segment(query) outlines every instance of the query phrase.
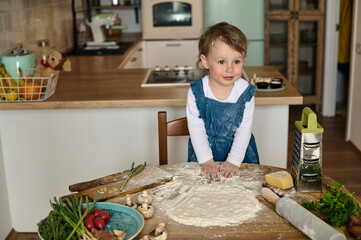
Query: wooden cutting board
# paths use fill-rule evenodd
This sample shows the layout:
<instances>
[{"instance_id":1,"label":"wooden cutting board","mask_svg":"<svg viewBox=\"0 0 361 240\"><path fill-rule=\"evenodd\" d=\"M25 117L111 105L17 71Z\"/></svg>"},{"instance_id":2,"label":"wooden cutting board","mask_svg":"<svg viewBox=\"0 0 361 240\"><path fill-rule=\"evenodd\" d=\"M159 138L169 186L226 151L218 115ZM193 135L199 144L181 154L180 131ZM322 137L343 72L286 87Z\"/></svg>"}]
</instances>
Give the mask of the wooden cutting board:
<instances>
[{"instance_id":1,"label":"wooden cutting board","mask_svg":"<svg viewBox=\"0 0 361 240\"><path fill-rule=\"evenodd\" d=\"M131 194L162 184L171 180L172 178L172 174L166 171L154 166L147 165L143 171L136 175L132 177L125 187L121 193L119 190L120 188L124 181L124 180L117 181L93 187L84 190L77 193L81 196L87 196L92 201L95 197L98 192L99 194L98 201L107 201L124 196L127 194Z\"/></svg>"}]
</instances>

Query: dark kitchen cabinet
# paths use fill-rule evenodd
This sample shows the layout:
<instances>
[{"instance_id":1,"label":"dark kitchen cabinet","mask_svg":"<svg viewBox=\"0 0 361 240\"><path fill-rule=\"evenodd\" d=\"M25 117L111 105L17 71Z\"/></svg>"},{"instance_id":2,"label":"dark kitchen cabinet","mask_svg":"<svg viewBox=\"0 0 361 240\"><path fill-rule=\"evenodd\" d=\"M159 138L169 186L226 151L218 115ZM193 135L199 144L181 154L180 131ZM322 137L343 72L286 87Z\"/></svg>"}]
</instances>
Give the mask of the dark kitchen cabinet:
<instances>
[{"instance_id":1,"label":"dark kitchen cabinet","mask_svg":"<svg viewBox=\"0 0 361 240\"><path fill-rule=\"evenodd\" d=\"M79 54L78 48L79 49L83 48L88 41L92 41L92 34L88 25L87 27L86 21L91 22L91 16L97 13L100 13L104 10L111 10L134 9L135 17L135 22L138 23L139 21L139 8L141 7L140 0L131 0L125 4L126 0L121 2L124 4L114 5L111 3L115 1L88 0L72 0L73 34L73 49L69 54ZM105 31L106 38L115 38L120 34L121 30L110 30ZM108 3L110 5L104 5ZM109 52L114 52L113 50Z\"/></svg>"},{"instance_id":2,"label":"dark kitchen cabinet","mask_svg":"<svg viewBox=\"0 0 361 240\"><path fill-rule=\"evenodd\" d=\"M324 22L324 16L325 0L265 0L265 65L274 65L298 90L303 95L305 104L322 104L322 97L323 62Z\"/></svg>"}]
</instances>

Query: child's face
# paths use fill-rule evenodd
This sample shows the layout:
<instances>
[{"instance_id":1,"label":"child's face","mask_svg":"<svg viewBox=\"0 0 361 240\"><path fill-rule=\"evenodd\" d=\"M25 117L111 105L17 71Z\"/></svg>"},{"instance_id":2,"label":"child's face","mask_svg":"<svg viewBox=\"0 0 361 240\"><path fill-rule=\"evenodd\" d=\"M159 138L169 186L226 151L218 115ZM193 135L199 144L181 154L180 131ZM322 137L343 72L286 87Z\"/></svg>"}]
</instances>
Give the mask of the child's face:
<instances>
[{"instance_id":1,"label":"child's face","mask_svg":"<svg viewBox=\"0 0 361 240\"><path fill-rule=\"evenodd\" d=\"M209 52L207 56L201 55L201 60L204 67L209 70L209 81L217 86L222 87L233 86L234 82L240 78L242 73L243 67L243 56L242 54L225 43L221 41L215 41L211 47Z\"/></svg>"}]
</instances>

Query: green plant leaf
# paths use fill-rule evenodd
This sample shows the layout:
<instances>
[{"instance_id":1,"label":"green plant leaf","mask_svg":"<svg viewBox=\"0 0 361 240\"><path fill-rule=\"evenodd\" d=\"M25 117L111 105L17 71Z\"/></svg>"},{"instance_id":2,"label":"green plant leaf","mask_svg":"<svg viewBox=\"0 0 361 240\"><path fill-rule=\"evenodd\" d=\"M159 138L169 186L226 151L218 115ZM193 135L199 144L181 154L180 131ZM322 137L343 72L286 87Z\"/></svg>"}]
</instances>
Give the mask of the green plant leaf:
<instances>
[{"instance_id":1,"label":"green plant leaf","mask_svg":"<svg viewBox=\"0 0 361 240\"><path fill-rule=\"evenodd\" d=\"M359 208L357 204L354 200L351 193L348 191L342 191L344 186L337 182L335 180L330 188L330 191L324 194L319 201L310 201L312 202L304 201L302 204L302 206L309 210L319 210L324 216L324 220L331 225L343 228L346 222L350 216L359 214Z\"/></svg>"}]
</instances>

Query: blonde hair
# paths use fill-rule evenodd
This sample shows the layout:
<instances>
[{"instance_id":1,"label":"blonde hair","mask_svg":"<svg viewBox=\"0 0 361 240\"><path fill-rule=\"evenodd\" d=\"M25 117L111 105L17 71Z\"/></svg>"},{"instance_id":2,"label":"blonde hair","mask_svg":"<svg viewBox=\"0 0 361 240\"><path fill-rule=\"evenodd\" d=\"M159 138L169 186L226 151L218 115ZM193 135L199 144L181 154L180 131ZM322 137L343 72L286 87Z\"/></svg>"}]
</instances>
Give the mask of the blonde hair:
<instances>
[{"instance_id":1,"label":"blonde hair","mask_svg":"<svg viewBox=\"0 0 361 240\"><path fill-rule=\"evenodd\" d=\"M245 58L247 53L247 45L248 45L246 36L244 34L241 30L234 26L225 22L221 22L212 26L211 26L200 36L198 46L198 50L199 50L197 63L196 65L199 72L204 76L208 74L208 69L204 68L201 62L200 56L202 55L207 56L209 52L212 45L217 41L222 41L242 54L243 58Z\"/></svg>"}]
</instances>

